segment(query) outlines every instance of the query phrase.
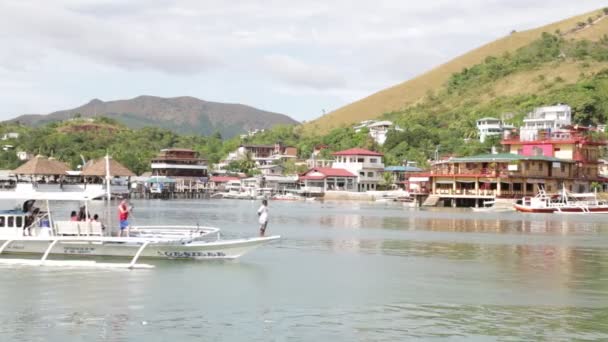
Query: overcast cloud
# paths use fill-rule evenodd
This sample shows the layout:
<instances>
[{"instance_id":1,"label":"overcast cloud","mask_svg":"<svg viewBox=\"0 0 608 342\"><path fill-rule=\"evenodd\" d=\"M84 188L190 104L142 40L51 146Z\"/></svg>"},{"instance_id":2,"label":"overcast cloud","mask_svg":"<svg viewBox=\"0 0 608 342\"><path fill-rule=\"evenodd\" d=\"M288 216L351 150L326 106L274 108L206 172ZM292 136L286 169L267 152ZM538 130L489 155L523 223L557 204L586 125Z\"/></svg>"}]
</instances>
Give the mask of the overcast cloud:
<instances>
[{"instance_id":1,"label":"overcast cloud","mask_svg":"<svg viewBox=\"0 0 608 342\"><path fill-rule=\"evenodd\" d=\"M0 7L0 120L26 113L46 113L78 106L94 98L109 100L134 97L142 94L164 96L189 95L212 101L243 103L271 111L286 113L299 120L309 120L386 87L408 79L473 48L507 34L513 29L523 30L603 7L603 1L587 0L511 0L355 1L329 0L290 1L270 0L259 1L165 0L39 0L2 0Z\"/></svg>"}]
</instances>

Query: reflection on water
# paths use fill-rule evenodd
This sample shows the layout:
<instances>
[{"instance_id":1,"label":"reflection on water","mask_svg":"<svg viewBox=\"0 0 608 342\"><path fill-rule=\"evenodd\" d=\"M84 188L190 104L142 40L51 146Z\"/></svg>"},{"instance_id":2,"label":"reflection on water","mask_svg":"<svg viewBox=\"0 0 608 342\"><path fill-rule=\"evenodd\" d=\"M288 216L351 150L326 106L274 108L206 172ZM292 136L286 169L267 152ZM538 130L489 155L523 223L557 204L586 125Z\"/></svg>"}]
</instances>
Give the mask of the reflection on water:
<instances>
[{"instance_id":1,"label":"reflection on water","mask_svg":"<svg viewBox=\"0 0 608 342\"><path fill-rule=\"evenodd\" d=\"M603 218L595 216L530 215L515 213L477 213L456 209L434 210L413 210L398 206L363 203L270 203L269 232L283 235L282 241L232 262L159 262L157 269L136 271L28 268L0 267L0 339L23 341L69 340L152 341L246 340L255 341L282 340L392 341L416 338L434 338L567 341L573 339L608 340L608 226ZM133 221L137 224L201 224L221 227L228 238L256 235L257 201L136 201ZM55 209L67 213L72 208L60 203Z\"/></svg>"}]
</instances>

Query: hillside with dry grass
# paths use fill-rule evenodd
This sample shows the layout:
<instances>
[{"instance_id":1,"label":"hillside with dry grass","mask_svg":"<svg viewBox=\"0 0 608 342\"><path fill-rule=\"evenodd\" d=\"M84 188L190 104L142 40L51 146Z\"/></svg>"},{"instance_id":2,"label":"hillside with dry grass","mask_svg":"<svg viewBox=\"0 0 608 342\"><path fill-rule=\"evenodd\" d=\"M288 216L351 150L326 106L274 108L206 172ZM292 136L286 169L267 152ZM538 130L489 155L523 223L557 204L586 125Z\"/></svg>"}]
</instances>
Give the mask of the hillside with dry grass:
<instances>
[{"instance_id":1,"label":"hillside with dry grass","mask_svg":"<svg viewBox=\"0 0 608 342\"><path fill-rule=\"evenodd\" d=\"M408 81L380 91L360 100L345 106L318 119L305 124L303 128L305 132L328 132L333 128L377 117L390 112L402 111L423 101L425 97L441 90L452 75L482 62L490 56L501 56L507 53L512 53L530 44L539 38L543 32L554 33L566 40L580 40L599 41L608 31L608 22L604 10L598 10L554 23L535 29L514 33L471 51ZM562 80L566 83L575 83L581 73L590 73L598 71L604 68L603 63L594 63L590 65L581 65L577 62L561 63L556 66L544 65L525 74L513 75L501 80L496 84L491 92L483 95L487 100L504 95L514 95L522 93L535 91L538 87L538 82L531 82L542 74L546 80L555 79Z\"/></svg>"}]
</instances>

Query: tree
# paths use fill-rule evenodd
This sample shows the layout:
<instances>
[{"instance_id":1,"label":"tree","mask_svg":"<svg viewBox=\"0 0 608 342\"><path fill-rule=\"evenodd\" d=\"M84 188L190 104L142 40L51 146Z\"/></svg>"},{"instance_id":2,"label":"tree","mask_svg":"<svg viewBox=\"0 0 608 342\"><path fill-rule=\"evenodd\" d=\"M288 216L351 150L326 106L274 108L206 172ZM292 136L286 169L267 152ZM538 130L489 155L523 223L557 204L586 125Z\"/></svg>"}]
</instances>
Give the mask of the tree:
<instances>
[{"instance_id":1,"label":"tree","mask_svg":"<svg viewBox=\"0 0 608 342\"><path fill-rule=\"evenodd\" d=\"M385 189L390 189L393 184L394 184L394 180L393 176L391 172L383 172L382 175L381 186Z\"/></svg>"}]
</instances>

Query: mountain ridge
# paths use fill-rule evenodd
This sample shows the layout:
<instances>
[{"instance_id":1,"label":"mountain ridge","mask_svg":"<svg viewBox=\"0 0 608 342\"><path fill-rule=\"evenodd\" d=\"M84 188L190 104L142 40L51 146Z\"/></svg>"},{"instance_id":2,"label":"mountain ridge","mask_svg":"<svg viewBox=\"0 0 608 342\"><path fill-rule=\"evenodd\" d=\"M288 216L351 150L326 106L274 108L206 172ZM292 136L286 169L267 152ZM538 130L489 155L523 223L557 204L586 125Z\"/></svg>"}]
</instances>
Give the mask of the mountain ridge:
<instances>
[{"instance_id":1,"label":"mountain ridge","mask_svg":"<svg viewBox=\"0 0 608 342\"><path fill-rule=\"evenodd\" d=\"M202 100L192 96L162 97L147 95L141 95L133 98L105 101L95 98L76 108L57 111L47 114L31 114L21 115L8 121L34 126L71 119L77 115L84 117L106 116L115 119L131 128L139 128L147 126L166 128L181 134L197 134L208 135L218 131L223 137L231 137L255 129L267 129L277 125L292 125L300 123L287 115L262 110L239 103L222 103Z\"/></svg>"}]
</instances>

